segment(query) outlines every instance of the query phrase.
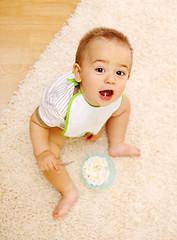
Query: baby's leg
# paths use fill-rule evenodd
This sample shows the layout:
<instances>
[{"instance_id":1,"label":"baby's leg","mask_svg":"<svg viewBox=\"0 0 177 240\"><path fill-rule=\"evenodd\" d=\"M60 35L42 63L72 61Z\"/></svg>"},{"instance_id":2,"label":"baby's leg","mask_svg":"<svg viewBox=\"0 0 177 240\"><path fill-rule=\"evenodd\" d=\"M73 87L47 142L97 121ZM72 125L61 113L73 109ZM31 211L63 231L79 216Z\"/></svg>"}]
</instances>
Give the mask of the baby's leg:
<instances>
[{"instance_id":1,"label":"baby's leg","mask_svg":"<svg viewBox=\"0 0 177 240\"><path fill-rule=\"evenodd\" d=\"M76 201L77 201L78 197L78 192L74 185L73 184L64 166L60 165L60 173L58 173L54 170L44 171L44 174L46 177L55 188L60 192L62 196L58 204L53 213L54 218L57 218L65 215ZM64 141L65 137L60 133L63 131L58 128L52 128L50 129L49 140L50 148L57 158L59 158L59 157L60 149ZM57 160L62 164L61 160L59 159Z\"/></svg>"},{"instance_id":2,"label":"baby's leg","mask_svg":"<svg viewBox=\"0 0 177 240\"><path fill-rule=\"evenodd\" d=\"M140 151L137 147L130 145L124 143L124 140L128 123L130 112L130 104L129 100L125 95L124 98L122 105L110 119L108 120L107 125L107 133L109 145L109 153L112 157L125 156L140 156Z\"/></svg>"}]
</instances>

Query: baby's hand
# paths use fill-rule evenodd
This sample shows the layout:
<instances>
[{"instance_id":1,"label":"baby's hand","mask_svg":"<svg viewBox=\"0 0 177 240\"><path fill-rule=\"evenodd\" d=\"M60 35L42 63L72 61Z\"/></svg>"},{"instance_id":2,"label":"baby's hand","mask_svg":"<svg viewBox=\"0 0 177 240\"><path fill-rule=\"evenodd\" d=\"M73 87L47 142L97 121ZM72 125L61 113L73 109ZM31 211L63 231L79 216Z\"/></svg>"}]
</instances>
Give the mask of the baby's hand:
<instances>
[{"instance_id":1,"label":"baby's hand","mask_svg":"<svg viewBox=\"0 0 177 240\"><path fill-rule=\"evenodd\" d=\"M86 141L93 142L97 140L99 137L100 139L101 134L102 136L103 131L103 127L102 127L99 132L95 135L91 134L92 133L87 133L85 134L86 138Z\"/></svg>"},{"instance_id":2,"label":"baby's hand","mask_svg":"<svg viewBox=\"0 0 177 240\"><path fill-rule=\"evenodd\" d=\"M39 167L42 171L55 170L59 173L60 171L59 163L55 155L49 150L43 152L38 156L36 157Z\"/></svg>"}]
</instances>

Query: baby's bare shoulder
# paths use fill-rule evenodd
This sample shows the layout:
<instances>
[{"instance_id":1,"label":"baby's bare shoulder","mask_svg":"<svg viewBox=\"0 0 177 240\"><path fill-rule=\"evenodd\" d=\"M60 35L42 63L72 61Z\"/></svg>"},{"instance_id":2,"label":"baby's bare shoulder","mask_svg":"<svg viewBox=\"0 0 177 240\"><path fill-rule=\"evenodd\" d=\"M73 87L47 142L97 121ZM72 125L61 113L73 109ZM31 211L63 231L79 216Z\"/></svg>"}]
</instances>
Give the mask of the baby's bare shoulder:
<instances>
[{"instance_id":1,"label":"baby's bare shoulder","mask_svg":"<svg viewBox=\"0 0 177 240\"><path fill-rule=\"evenodd\" d=\"M121 106L113 113L112 117L118 116L130 109L130 101L128 97L126 96L128 95L124 95L123 98Z\"/></svg>"}]
</instances>

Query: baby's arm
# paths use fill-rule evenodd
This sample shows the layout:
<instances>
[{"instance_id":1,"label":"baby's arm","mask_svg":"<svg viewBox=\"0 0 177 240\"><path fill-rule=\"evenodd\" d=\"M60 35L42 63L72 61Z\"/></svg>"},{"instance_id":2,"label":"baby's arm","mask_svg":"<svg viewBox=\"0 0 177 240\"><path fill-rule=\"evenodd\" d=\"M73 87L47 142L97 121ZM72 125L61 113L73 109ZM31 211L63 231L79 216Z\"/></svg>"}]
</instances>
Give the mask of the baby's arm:
<instances>
[{"instance_id":1,"label":"baby's arm","mask_svg":"<svg viewBox=\"0 0 177 240\"><path fill-rule=\"evenodd\" d=\"M134 146L124 143L124 140L127 128L130 112L130 102L127 96L125 94L122 104L118 109L111 117L108 121L107 124L107 133L109 145L109 153L112 157L125 156L140 156L140 149L135 146Z\"/></svg>"},{"instance_id":2,"label":"baby's arm","mask_svg":"<svg viewBox=\"0 0 177 240\"><path fill-rule=\"evenodd\" d=\"M43 125L39 121L36 114L37 109L32 115L30 121L30 134L34 152L34 154L37 160L39 166L42 171L53 169L57 171L58 172L60 171L59 164L57 158L54 154L50 149L49 142L49 130L50 128Z\"/></svg>"}]
</instances>

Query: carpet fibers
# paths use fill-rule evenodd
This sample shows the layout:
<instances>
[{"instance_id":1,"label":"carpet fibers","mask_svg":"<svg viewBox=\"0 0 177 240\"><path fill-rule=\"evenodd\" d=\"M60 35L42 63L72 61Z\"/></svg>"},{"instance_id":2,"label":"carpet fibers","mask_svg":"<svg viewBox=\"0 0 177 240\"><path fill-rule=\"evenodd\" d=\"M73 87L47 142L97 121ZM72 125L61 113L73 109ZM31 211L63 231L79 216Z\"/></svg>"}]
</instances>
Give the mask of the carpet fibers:
<instances>
[{"instance_id":1,"label":"carpet fibers","mask_svg":"<svg viewBox=\"0 0 177 240\"><path fill-rule=\"evenodd\" d=\"M83 0L77 7L76 11L68 20L68 24L64 26L31 69L11 99L9 104L1 111L0 136L0 172L1 194L0 204L1 216L0 225L1 229L0 239L17 240L35 240L39 239L46 240L109 240L177 240L177 163L176 159L177 153L177 93L177 49L176 45L177 39L177 0L141 0ZM33 154L29 134L29 117L39 104L42 93L46 85L61 74L71 70L73 65L76 48L81 37L89 30L98 26L112 27L127 34L134 50L134 60L132 74L126 90L132 104L132 112L126 137L126 143L134 144L141 148L142 157L122 157L113 159L117 171L116 178L110 187L104 190L94 190L87 187L82 180L80 174L81 163L87 155L96 152L101 152L107 154L107 140L105 132L101 138L95 143L87 143L83 137L79 138L67 139L61 153L61 159L74 161L67 169L80 194L80 198L67 215L57 220L52 219L52 212L58 202L60 195L47 181L39 169Z\"/></svg>"}]
</instances>

